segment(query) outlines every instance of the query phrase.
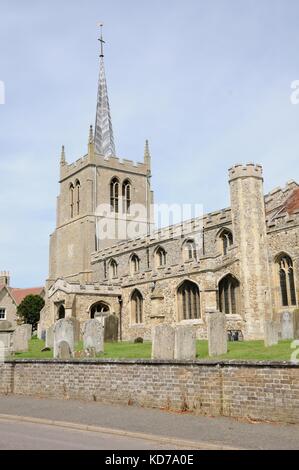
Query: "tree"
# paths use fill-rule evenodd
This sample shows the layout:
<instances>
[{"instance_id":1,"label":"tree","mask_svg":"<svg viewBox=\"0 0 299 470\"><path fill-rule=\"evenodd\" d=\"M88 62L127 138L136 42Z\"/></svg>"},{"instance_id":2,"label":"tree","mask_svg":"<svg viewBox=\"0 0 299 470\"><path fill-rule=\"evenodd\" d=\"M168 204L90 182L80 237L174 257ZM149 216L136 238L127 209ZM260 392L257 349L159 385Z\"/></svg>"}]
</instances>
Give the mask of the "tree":
<instances>
[{"instance_id":1,"label":"tree","mask_svg":"<svg viewBox=\"0 0 299 470\"><path fill-rule=\"evenodd\" d=\"M34 331L37 327L40 317L40 313L45 304L43 298L38 295L28 295L22 301L17 308L17 314L24 323L31 324Z\"/></svg>"}]
</instances>

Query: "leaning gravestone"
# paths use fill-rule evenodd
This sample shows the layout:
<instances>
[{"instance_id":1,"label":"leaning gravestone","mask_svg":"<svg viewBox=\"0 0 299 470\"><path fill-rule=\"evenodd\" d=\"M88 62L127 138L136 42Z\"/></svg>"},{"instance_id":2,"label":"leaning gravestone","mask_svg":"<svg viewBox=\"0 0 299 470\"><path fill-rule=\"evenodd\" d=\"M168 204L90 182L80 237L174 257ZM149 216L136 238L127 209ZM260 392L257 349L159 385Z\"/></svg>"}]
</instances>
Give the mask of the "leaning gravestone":
<instances>
[{"instance_id":1,"label":"leaning gravestone","mask_svg":"<svg viewBox=\"0 0 299 470\"><path fill-rule=\"evenodd\" d=\"M281 336L282 340L285 340L294 339L294 318L293 313L289 312L283 312L281 315Z\"/></svg>"},{"instance_id":2,"label":"leaning gravestone","mask_svg":"<svg viewBox=\"0 0 299 470\"><path fill-rule=\"evenodd\" d=\"M178 325L175 330L175 340L174 355L174 359L181 360L194 360L196 357L196 332L194 327L190 325Z\"/></svg>"},{"instance_id":3,"label":"leaning gravestone","mask_svg":"<svg viewBox=\"0 0 299 470\"><path fill-rule=\"evenodd\" d=\"M153 329L152 346L152 359L173 360L174 358L175 329L172 326L164 324L155 326Z\"/></svg>"},{"instance_id":4,"label":"leaning gravestone","mask_svg":"<svg viewBox=\"0 0 299 470\"><path fill-rule=\"evenodd\" d=\"M218 311L208 311L207 314L208 334L209 356L217 356L222 355L227 353L227 340L226 321L225 314Z\"/></svg>"},{"instance_id":5,"label":"leaning gravestone","mask_svg":"<svg viewBox=\"0 0 299 470\"><path fill-rule=\"evenodd\" d=\"M54 345L54 326L56 325L53 325L47 329L46 332L45 346L46 348L50 348L52 349Z\"/></svg>"},{"instance_id":6,"label":"leaning gravestone","mask_svg":"<svg viewBox=\"0 0 299 470\"><path fill-rule=\"evenodd\" d=\"M13 351L16 353L23 352L27 352L29 349L29 338L27 325L21 325L17 326L13 334Z\"/></svg>"},{"instance_id":7,"label":"leaning gravestone","mask_svg":"<svg viewBox=\"0 0 299 470\"><path fill-rule=\"evenodd\" d=\"M265 347L269 347L278 344L278 323L272 320L266 320L264 323L264 341Z\"/></svg>"},{"instance_id":8,"label":"leaning gravestone","mask_svg":"<svg viewBox=\"0 0 299 470\"><path fill-rule=\"evenodd\" d=\"M67 360L72 358L72 351L71 351L69 343L66 341L61 341L58 346L58 353L57 358L63 360Z\"/></svg>"},{"instance_id":9,"label":"leaning gravestone","mask_svg":"<svg viewBox=\"0 0 299 470\"><path fill-rule=\"evenodd\" d=\"M95 319L92 319L87 321L84 325L83 334L83 344L84 350L89 350L94 349L96 354L104 352L104 328L102 323Z\"/></svg>"},{"instance_id":10,"label":"leaning gravestone","mask_svg":"<svg viewBox=\"0 0 299 470\"><path fill-rule=\"evenodd\" d=\"M69 318L67 319L61 319L56 322L54 326L54 337L53 354L54 358L59 358L59 346L61 342L66 342L69 346L72 355L74 354L75 336L75 332L74 330L75 326L73 320Z\"/></svg>"}]
</instances>

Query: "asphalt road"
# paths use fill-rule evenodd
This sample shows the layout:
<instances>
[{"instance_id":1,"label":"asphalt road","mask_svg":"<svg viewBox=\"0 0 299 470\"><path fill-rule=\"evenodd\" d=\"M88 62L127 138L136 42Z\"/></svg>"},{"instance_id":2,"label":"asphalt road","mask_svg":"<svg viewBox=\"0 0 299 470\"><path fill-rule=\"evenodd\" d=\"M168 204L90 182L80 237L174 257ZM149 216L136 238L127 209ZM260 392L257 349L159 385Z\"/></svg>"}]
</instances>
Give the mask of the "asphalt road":
<instances>
[{"instance_id":1,"label":"asphalt road","mask_svg":"<svg viewBox=\"0 0 299 470\"><path fill-rule=\"evenodd\" d=\"M26 423L19 421L12 421L0 419L0 450L108 450L171 450L174 446L168 446L142 439L137 439L93 432L74 430L32 423Z\"/></svg>"},{"instance_id":2,"label":"asphalt road","mask_svg":"<svg viewBox=\"0 0 299 470\"><path fill-rule=\"evenodd\" d=\"M109 446L95 448L115 449L113 442L117 442L116 448L127 449L159 449L153 441L147 441L144 437L149 434L157 436L157 443L162 442L160 437L175 439L176 444L180 449L182 441L192 441L200 444L200 449L204 445L209 446L241 448L246 449L299 449L299 426L290 424L253 423L221 417L214 418L189 414L170 413L165 411L128 406L69 400L45 399L9 395L0 397L0 415L20 416L61 422L76 423L81 426L93 426L115 430L119 432L137 433L138 439L116 435L98 434L77 431L51 426L46 429L39 424L15 423L7 422L5 427L1 421L0 434L0 448L20 448L19 445L25 445L28 438L28 445L33 445L40 450L42 444L51 441L52 447L57 441L57 446L70 445L75 442L75 449L86 444L91 450L93 445ZM24 426L31 430L36 439L31 440L31 431L25 434L17 429L23 430ZM86 435L84 439L80 437L72 441L71 436ZM172 444L168 447L166 443L166 448L176 448ZM45 430L39 433L41 427Z\"/></svg>"}]
</instances>

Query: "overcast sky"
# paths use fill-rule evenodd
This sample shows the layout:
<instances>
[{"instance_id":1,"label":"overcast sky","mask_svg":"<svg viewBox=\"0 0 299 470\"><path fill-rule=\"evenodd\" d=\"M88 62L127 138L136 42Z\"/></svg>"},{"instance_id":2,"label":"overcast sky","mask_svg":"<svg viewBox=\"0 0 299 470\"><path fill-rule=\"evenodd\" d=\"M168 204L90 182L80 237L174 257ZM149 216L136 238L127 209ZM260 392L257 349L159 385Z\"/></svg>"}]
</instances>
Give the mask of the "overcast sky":
<instances>
[{"instance_id":1,"label":"overcast sky","mask_svg":"<svg viewBox=\"0 0 299 470\"><path fill-rule=\"evenodd\" d=\"M299 106L290 104L291 82L299 78L299 0L25 0L0 0L0 79L6 86L6 104L0 106L0 221L0 269L11 270L13 286L27 287L44 283L48 273L48 237L55 227L55 215L60 149L64 143L69 163L86 153L89 124L94 123L98 72L98 47L96 22L104 21L106 43L105 62L117 155L137 161L142 159L145 138L149 138L153 162L153 185L156 201L163 203L201 203L205 211L216 210L230 204L226 170L234 163L255 161L264 165L265 192L292 179L298 179L299 131Z\"/></svg>"}]
</instances>

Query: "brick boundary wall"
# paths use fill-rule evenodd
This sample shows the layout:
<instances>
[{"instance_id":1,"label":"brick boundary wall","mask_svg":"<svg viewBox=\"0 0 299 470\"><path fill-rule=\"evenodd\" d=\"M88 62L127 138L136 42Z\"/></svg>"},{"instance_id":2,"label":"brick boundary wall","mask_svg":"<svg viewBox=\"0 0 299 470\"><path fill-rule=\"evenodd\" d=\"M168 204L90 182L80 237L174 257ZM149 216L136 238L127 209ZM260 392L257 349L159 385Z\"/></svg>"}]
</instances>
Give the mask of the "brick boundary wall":
<instances>
[{"instance_id":1,"label":"brick boundary wall","mask_svg":"<svg viewBox=\"0 0 299 470\"><path fill-rule=\"evenodd\" d=\"M73 360L69 361L49 360L16 360L0 364L0 394L12 394L48 398L75 399L132 405L173 410L189 411L202 415L236 417L244 417L264 421L299 423L299 365L282 362L249 362L245 361L205 362L198 361L190 362L139 360Z\"/></svg>"}]
</instances>

